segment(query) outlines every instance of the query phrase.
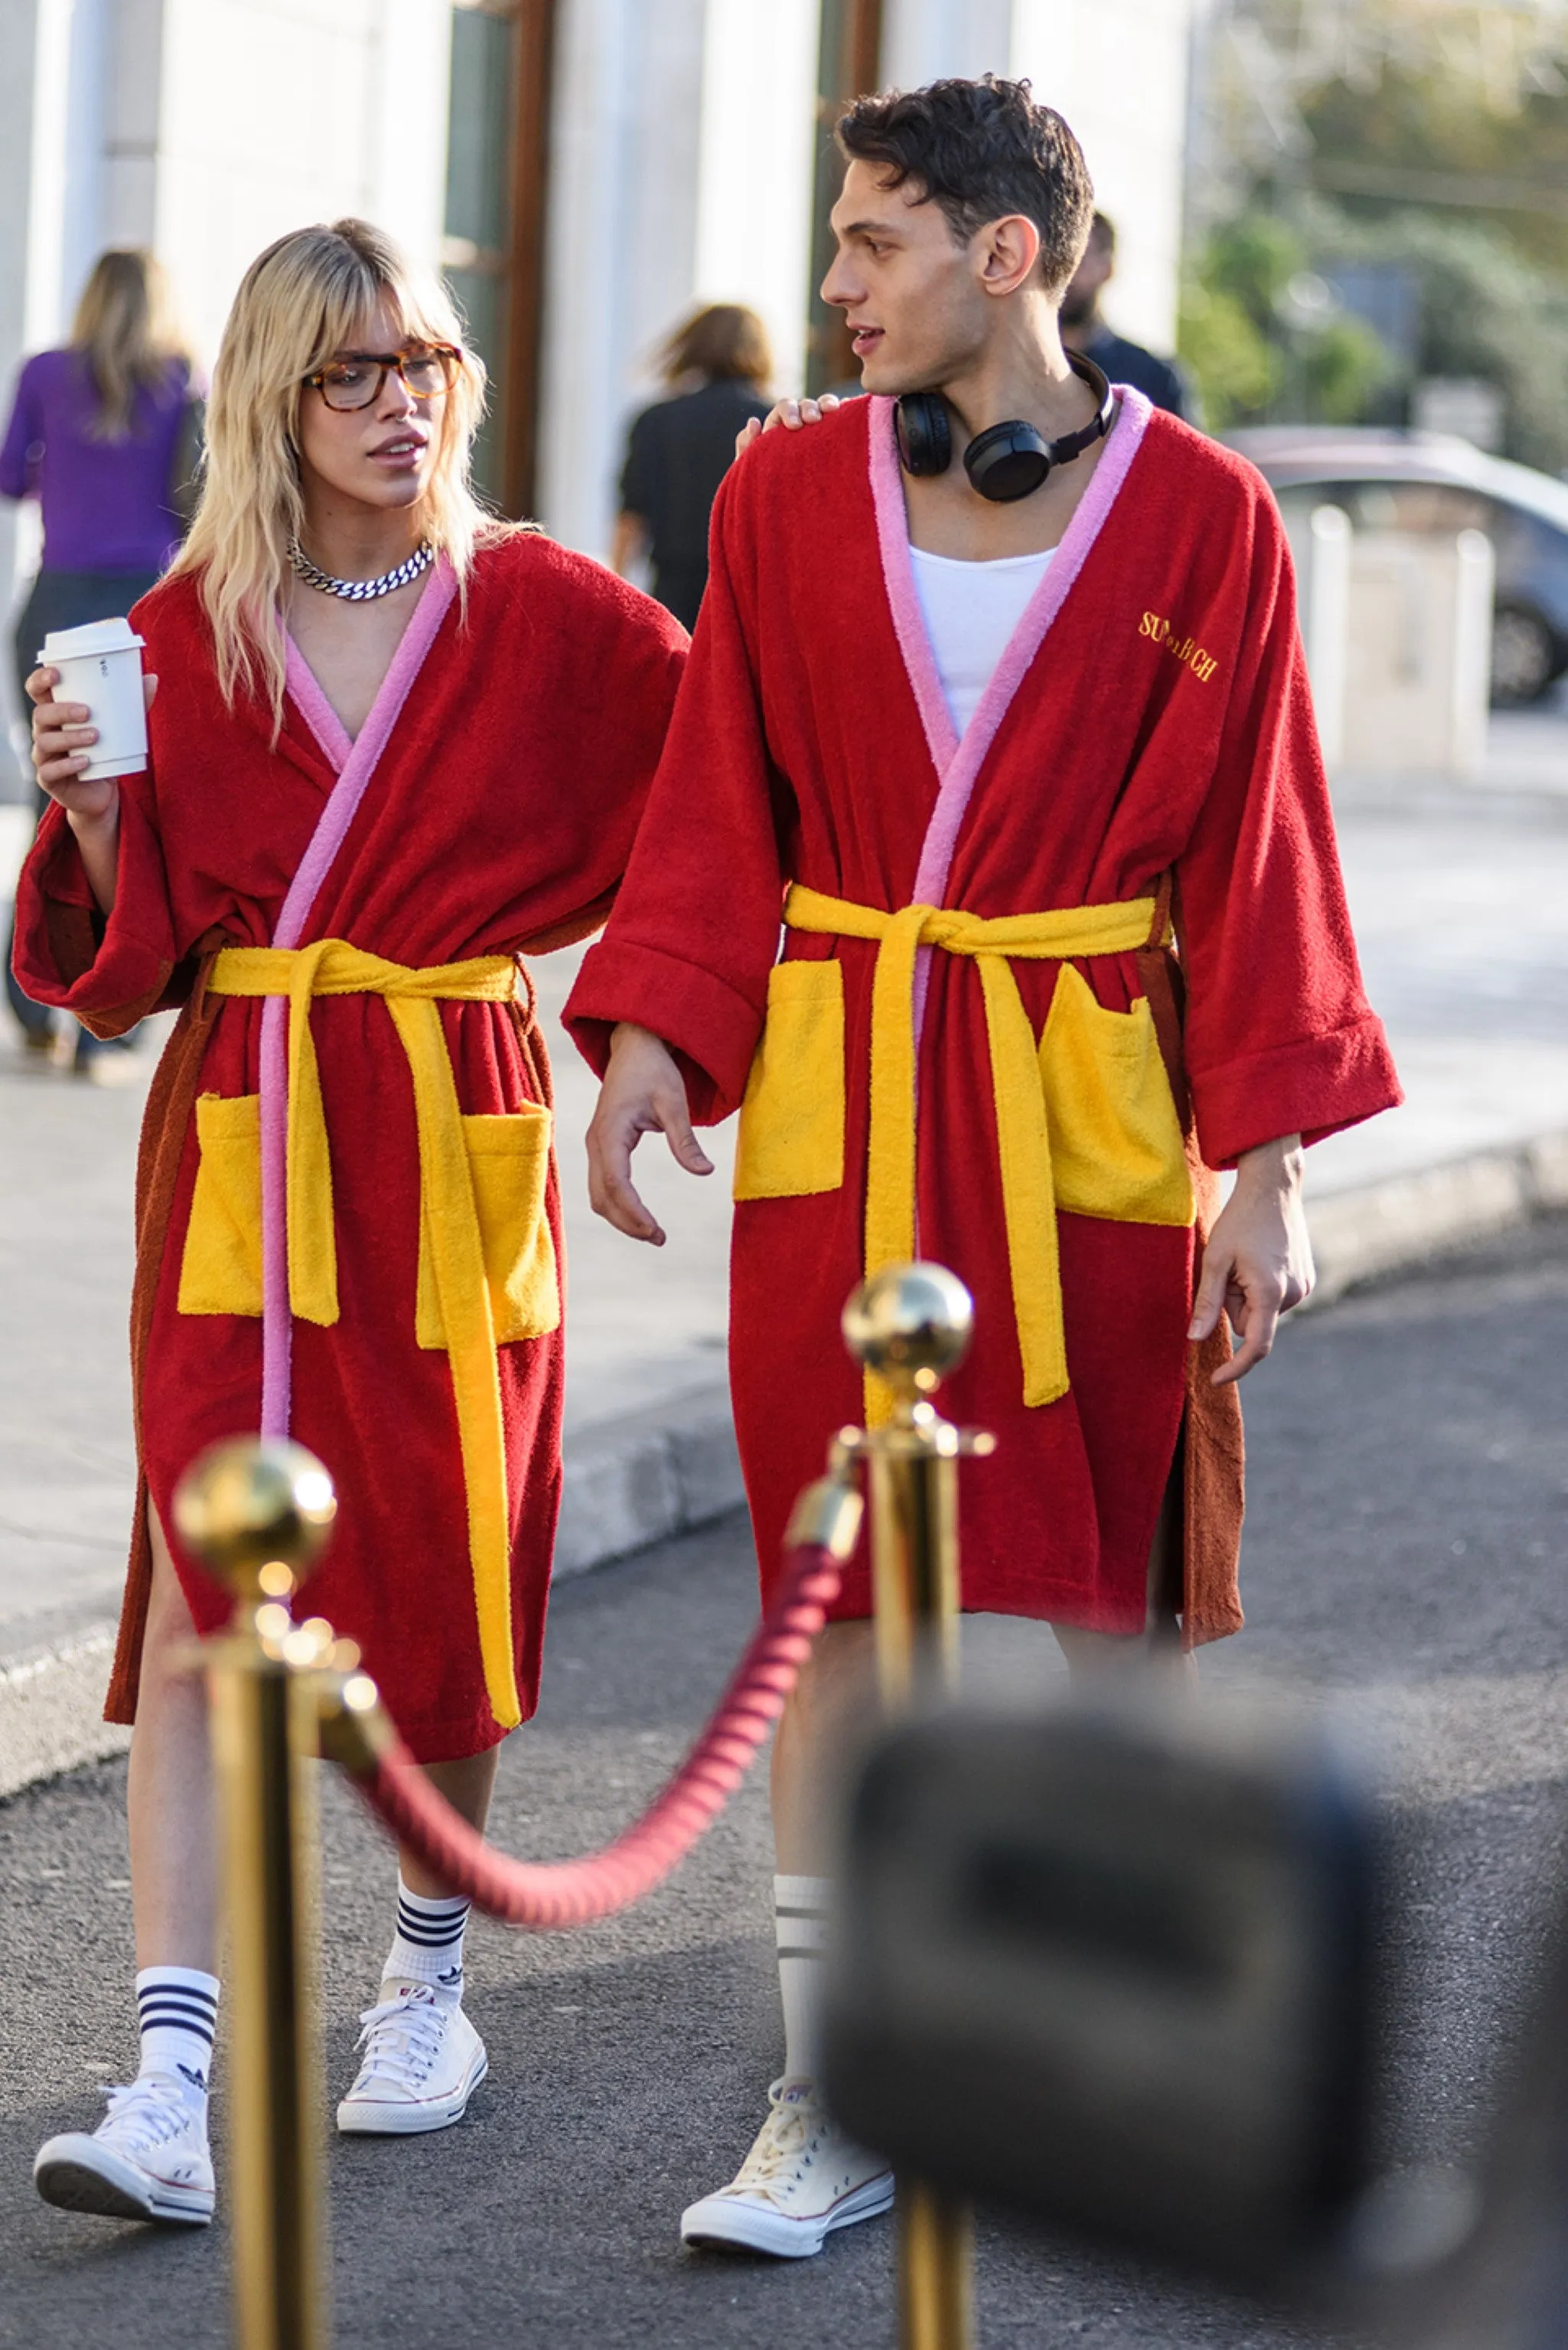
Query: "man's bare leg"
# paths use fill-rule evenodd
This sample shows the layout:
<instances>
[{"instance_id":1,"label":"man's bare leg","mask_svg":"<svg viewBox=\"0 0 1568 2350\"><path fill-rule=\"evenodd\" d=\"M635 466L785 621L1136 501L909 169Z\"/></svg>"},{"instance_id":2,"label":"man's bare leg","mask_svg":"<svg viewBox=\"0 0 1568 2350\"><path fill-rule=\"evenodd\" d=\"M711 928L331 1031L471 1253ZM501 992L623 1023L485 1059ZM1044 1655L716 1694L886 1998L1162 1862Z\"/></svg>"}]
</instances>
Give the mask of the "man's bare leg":
<instances>
[{"instance_id":1,"label":"man's bare leg","mask_svg":"<svg viewBox=\"0 0 1568 2350\"><path fill-rule=\"evenodd\" d=\"M772 1762L772 1800L775 1851L775 1929L785 2030L784 2080L751 2154L732 2186L688 2208L682 2233L691 2242L746 2243L753 2249L776 2250L765 2231L783 2224L749 2208L759 2197L790 2196L807 2176L790 2168L805 2159L854 2183L867 2217L890 2200L891 2184L872 2158L846 2142L815 2098L824 1943L839 1805L858 1749L875 1722L875 1627L868 1620L830 1624L819 1636L777 1727ZM1054 1626L1075 1680L1086 1680L1160 1658L1178 1658L1171 1600L1172 1570L1179 1556L1180 1479L1177 1473L1168 1487L1147 1566L1148 1627L1143 1635L1116 1638Z\"/></svg>"},{"instance_id":2,"label":"man's bare leg","mask_svg":"<svg viewBox=\"0 0 1568 2350\"><path fill-rule=\"evenodd\" d=\"M833 1867L832 1825L853 1752L875 1719L875 1628L870 1620L831 1623L821 1632L778 1725L772 1757L772 1802L777 1870L793 1876L824 1876ZM1189 1671L1191 1662L1179 1650L1183 1489L1179 1451L1167 1485L1150 1548L1147 1575L1147 1625L1142 1635L1111 1636L1057 1624L1051 1627L1075 1679L1168 1659Z\"/></svg>"},{"instance_id":3,"label":"man's bare leg","mask_svg":"<svg viewBox=\"0 0 1568 2350\"><path fill-rule=\"evenodd\" d=\"M872 1721L875 1678L874 1627L868 1620L828 1624L819 1635L776 1730L772 1760L772 1801L777 1871L794 1877L826 1877L836 1862L831 1841L836 1795L846 1781L846 1751Z\"/></svg>"},{"instance_id":4,"label":"man's bare leg","mask_svg":"<svg viewBox=\"0 0 1568 2350\"><path fill-rule=\"evenodd\" d=\"M1194 1660L1180 1646L1181 1566L1184 1492L1179 1450L1163 1496L1150 1550L1146 1580L1146 1624L1142 1634L1108 1635L1058 1624L1052 1627L1075 1684L1090 1685L1109 1674L1154 1669L1184 1683L1194 1678Z\"/></svg>"},{"instance_id":5,"label":"man's bare leg","mask_svg":"<svg viewBox=\"0 0 1568 2350\"><path fill-rule=\"evenodd\" d=\"M827 2230L886 2212L893 2199L892 2179L881 2158L847 2141L818 2096L821 1988L837 1803L858 1746L876 1720L874 1627L867 1620L829 1624L819 1636L778 1725L773 1756L772 1784L775 1849L774 1906L785 2044L784 2064L752 2148L731 2183L688 2207L680 2223L684 2241L793 2256L819 2250Z\"/></svg>"}]
</instances>

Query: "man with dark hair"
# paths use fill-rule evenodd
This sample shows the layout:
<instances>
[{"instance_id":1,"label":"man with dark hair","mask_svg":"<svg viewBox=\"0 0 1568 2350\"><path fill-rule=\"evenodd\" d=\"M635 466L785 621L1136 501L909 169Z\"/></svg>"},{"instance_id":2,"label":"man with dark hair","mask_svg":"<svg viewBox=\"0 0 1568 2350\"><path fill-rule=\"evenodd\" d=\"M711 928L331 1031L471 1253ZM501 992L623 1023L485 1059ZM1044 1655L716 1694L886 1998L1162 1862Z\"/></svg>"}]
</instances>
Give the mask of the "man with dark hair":
<instances>
[{"instance_id":1,"label":"man with dark hair","mask_svg":"<svg viewBox=\"0 0 1568 2350\"><path fill-rule=\"evenodd\" d=\"M716 501L710 586L661 765L617 909L573 992L567 1024L606 1079L589 1139L593 1203L627 1234L662 1241L629 1176L637 1138L661 1129L682 1167L710 1171L691 1128L741 1108L732 1292L732 1390L765 1589L776 1575L787 1513L836 1425L889 1407L875 1380L864 1395L840 1339L841 1306L865 1272L921 1253L953 1266L976 1298L978 1341L946 1393L952 1417L995 1430L1000 1447L962 1490L963 1605L1050 1622L1076 1669L1147 1649L1151 1620L1189 1648L1237 1629L1241 1437L1236 1388L1310 1285L1299 1146L1398 1099L1383 1032L1363 996L1341 886L1280 523L1264 483L1247 464L1063 351L1056 313L1088 230L1093 192L1072 132L1023 85L986 79L856 101L839 127L847 162L824 297L845 309L867 391L801 435L754 436ZM840 2134L818 2096L815 2033L838 1728L870 1709L867 1571L857 1564L780 1730L774 1753L775 1897L786 2059L760 2135L735 2180L685 2212L684 2238L799 2257L891 2199L888 2174ZM1237 1172L1222 1210L1210 1168Z\"/></svg>"},{"instance_id":2,"label":"man with dark hair","mask_svg":"<svg viewBox=\"0 0 1568 2350\"><path fill-rule=\"evenodd\" d=\"M1084 255L1067 286L1061 303L1060 324L1064 347L1091 359L1114 383L1128 383L1144 392L1154 405L1181 418L1187 416L1187 390L1179 366L1112 330L1100 315L1100 296L1114 274L1116 236L1113 223L1102 213L1095 211Z\"/></svg>"}]
</instances>

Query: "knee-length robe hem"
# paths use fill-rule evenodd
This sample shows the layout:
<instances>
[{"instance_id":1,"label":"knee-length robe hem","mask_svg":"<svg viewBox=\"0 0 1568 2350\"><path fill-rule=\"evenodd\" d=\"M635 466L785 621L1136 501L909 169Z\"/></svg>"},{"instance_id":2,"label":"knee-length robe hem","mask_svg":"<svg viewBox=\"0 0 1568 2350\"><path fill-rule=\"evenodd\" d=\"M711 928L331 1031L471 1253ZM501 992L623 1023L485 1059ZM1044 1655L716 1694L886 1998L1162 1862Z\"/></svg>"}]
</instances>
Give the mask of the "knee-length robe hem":
<instances>
[{"instance_id":1,"label":"knee-length robe hem","mask_svg":"<svg viewBox=\"0 0 1568 2350\"><path fill-rule=\"evenodd\" d=\"M233 713L222 703L194 583L180 577L153 591L134 614L161 685L150 719L150 772L124 780L117 908L99 915L62 812L51 811L18 887L16 969L30 995L70 1008L99 1035L119 1034L152 1008L182 1008L150 1091L139 1162L132 1345L140 1487L108 1718L133 1720L150 1579L149 1498L167 1532L173 1482L205 1443L259 1425L261 1321L245 1315L178 1313L177 1293L198 1163L194 1110L199 1095L243 1096L256 1087L261 999L216 995L204 983L220 948L269 944L281 902L333 785L331 761L292 696L275 746L270 712L243 698ZM445 613L410 683L311 914L306 938L337 937L407 966L560 947L597 929L614 896L667 723L686 642L669 615L596 566L532 535L482 548L465 598ZM414 1343L421 1194L409 1068L385 1003L352 995L316 1000L311 1019L330 1146L340 1318L331 1327L295 1321L293 1433L325 1460L340 1492L337 1527L307 1601L358 1643L415 1754L430 1762L480 1752L502 1737L481 1669L451 1376L445 1351ZM535 1707L560 1475L562 1331L496 1347L506 1457L514 1675L524 1717ZM500 1117L552 1098L543 1039L522 1004L471 1002L440 1006L462 1113ZM226 1599L171 1539L182 1586L203 1634L225 1619ZM565 1260L552 1157L545 1208L560 1277Z\"/></svg>"},{"instance_id":2,"label":"knee-length robe hem","mask_svg":"<svg viewBox=\"0 0 1568 2350\"><path fill-rule=\"evenodd\" d=\"M1215 1202L1212 1169L1295 1131L1313 1140L1400 1098L1381 1027L1361 993L1295 620L1289 555L1268 489L1251 468L1120 387L1118 416L1082 502L961 743L947 711L915 591L889 402L855 401L805 436L768 436L736 463L714 508L710 586L670 736L617 911L578 974L566 1023L592 1065L602 1068L617 1021L649 1027L680 1055L694 1118L711 1123L741 1107L763 1032L789 886L883 914L922 904L987 920L1147 899L1168 884L1179 951L1074 958L1104 1014L1127 1014L1147 995L1187 1133L1197 1217L1189 1226L1062 1211L1055 1218L1069 1391L1044 1406L1025 1403L983 988L964 957L927 947L916 983L918 1246L961 1274L977 1300L976 1342L941 1397L950 1418L995 1431L999 1451L962 1472L962 1604L1127 1634L1143 1627L1149 1551L1174 1463L1184 1485L1183 1638L1191 1645L1237 1629L1242 1444L1237 1392L1209 1378L1230 1350L1224 1326L1200 1349L1187 1343L1195 1267ZM772 1582L789 1511L836 1425L861 1419L860 1384L838 1332L841 1305L865 1269L874 941L785 930L784 967L834 961L842 970L842 1172L739 1200L733 1231L730 1354L736 1419L765 1589ZM1011 967L1035 1039L1044 1035L1062 965L1021 960ZM837 1615L869 1611L865 1562L847 1575Z\"/></svg>"}]
</instances>

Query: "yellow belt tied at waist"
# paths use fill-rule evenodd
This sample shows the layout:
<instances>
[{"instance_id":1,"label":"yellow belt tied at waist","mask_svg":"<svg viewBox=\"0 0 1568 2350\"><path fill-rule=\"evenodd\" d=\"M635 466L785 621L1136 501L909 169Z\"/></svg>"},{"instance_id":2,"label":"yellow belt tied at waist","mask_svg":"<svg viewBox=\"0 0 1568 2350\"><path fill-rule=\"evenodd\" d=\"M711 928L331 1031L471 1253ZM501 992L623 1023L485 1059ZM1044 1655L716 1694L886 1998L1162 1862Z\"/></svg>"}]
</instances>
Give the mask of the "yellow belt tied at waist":
<instances>
[{"instance_id":1,"label":"yellow belt tied at waist","mask_svg":"<svg viewBox=\"0 0 1568 2350\"><path fill-rule=\"evenodd\" d=\"M488 956L428 968L404 967L333 939L300 949L229 948L218 952L207 986L218 994L288 999L288 1049L286 1203L289 1290L294 1312L330 1324L338 1317L331 1173L320 1080L308 1015L314 995L376 994L384 998L410 1068L417 1120L423 1228L429 1244L449 1354L459 1430L482 1659L489 1701L498 1724L510 1729L521 1720L513 1661L509 1527L503 1421L491 1302L458 1097L438 1006L441 1000L509 1002L516 992L517 970L511 956Z\"/></svg>"},{"instance_id":2,"label":"yellow belt tied at waist","mask_svg":"<svg viewBox=\"0 0 1568 2350\"><path fill-rule=\"evenodd\" d=\"M1058 961L1136 951L1147 945L1158 910L1155 898L985 920L958 910L914 904L893 913L821 894L796 884L786 894L783 920L793 930L878 941L873 984L865 1255L867 1274L914 1256L916 1246L916 1064L914 987L918 951L929 946L977 962L984 997L1010 1269L1026 1406L1046 1405L1068 1391L1051 1144L1035 1037L1011 966L1013 958Z\"/></svg>"}]
</instances>

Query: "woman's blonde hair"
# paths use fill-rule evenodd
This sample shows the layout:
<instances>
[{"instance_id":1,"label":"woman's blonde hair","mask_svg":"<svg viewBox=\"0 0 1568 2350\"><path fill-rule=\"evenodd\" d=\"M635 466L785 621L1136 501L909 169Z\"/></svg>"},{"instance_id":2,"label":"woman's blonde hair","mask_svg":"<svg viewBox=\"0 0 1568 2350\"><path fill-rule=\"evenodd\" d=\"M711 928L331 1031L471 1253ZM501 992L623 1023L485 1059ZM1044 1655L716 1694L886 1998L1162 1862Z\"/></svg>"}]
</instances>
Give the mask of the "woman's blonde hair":
<instances>
[{"instance_id":1,"label":"woman's blonde hair","mask_svg":"<svg viewBox=\"0 0 1568 2350\"><path fill-rule=\"evenodd\" d=\"M100 254L81 293L72 329L71 345L83 355L97 399L91 434L104 441L122 441L130 436L139 391L167 392L176 368L191 372L191 356L171 318L165 273L153 255L137 249L113 249Z\"/></svg>"},{"instance_id":2,"label":"woman's blonde hair","mask_svg":"<svg viewBox=\"0 0 1568 2350\"><path fill-rule=\"evenodd\" d=\"M286 644L281 607L290 546L305 521L298 455L300 406L307 376L363 338L369 317L384 300L394 313L401 338L462 346L458 312L439 282L416 271L389 236L365 222L347 219L297 231L278 239L248 268L225 326L207 406L203 490L192 528L170 571L195 573L213 630L220 686L231 706L239 689L260 692L281 724L286 677ZM424 536L449 560L464 589L479 540L509 528L486 515L469 487L469 452L484 408L485 373L478 356L465 349L456 380L444 401L433 471L420 511Z\"/></svg>"}]
</instances>

